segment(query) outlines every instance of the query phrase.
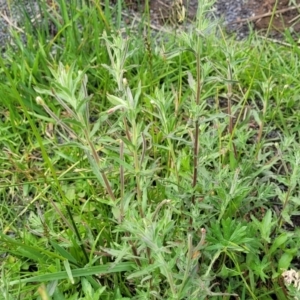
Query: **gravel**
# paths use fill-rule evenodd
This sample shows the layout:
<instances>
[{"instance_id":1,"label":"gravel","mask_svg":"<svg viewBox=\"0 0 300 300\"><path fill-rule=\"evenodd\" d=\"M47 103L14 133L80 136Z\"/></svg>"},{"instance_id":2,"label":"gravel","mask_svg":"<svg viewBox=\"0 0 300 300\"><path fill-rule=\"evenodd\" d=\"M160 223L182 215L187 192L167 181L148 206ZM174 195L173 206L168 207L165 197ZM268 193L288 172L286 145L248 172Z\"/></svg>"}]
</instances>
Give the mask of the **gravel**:
<instances>
[{"instance_id":1,"label":"gravel","mask_svg":"<svg viewBox=\"0 0 300 300\"><path fill-rule=\"evenodd\" d=\"M214 13L218 18L222 18L224 21L224 25L228 32L237 34L237 38L240 39L244 38L249 32L249 28L247 24L233 23L240 18L246 18L252 16L253 12L249 8L245 8L245 3L248 1L242 0L216 0ZM9 23L13 24L14 27L22 28L22 20L24 20L24 12L21 7L19 0L0 0L0 48L4 48L7 43L10 42ZM38 10L38 0L23 0L22 3L25 4L26 13L32 18L35 16ZM183 0L190 4L185 3L188 12L187 14L189 18L193 18L196 15L198 0ZM171 3L173 0L151 0L151 7L155 14L161 16L161 12L159 10L163 1L164 5ZM9 8L8 2L11 3Z\"/></svg>"},{"instance_id":2,"label":"gravel","mask_svg":"<svg viewBox=\"0 0 300 300\"><path fill-rule=\"evenodd\" d=\"M21 5L20 0L0 0L0 49L4 49L7 43L11 42L10 28L12 27L17 30L22 28L23 23L26 18L23 16L27 14L31 19L37 14L38 10L38 5L36 0L24 0Z\"/></svg>"},{"instance_id":3,"label":"gravel","mask_svg":"<svg viewBox=\"0 0 300 300\"><path fill-rule=\"evenodd\" d=\"M242 39L246 37L249 33L249 25L244 23L242 24L235 22L240 19L245 19L250 17L254 14L246 5L248 1L238 0L217 0L215 4L216 10L216 16L224 19L224 25L228 32L232 33L235 32L238 39Z\"/></svg>"}]
</instances>

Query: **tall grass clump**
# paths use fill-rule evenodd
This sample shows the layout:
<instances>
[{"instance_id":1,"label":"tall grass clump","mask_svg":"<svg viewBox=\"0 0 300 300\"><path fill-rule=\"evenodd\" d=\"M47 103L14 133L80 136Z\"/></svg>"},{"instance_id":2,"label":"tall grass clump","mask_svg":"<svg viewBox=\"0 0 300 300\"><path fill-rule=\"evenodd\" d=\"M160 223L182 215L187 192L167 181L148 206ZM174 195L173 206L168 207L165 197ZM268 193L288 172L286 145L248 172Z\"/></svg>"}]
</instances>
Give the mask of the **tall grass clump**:
<instances>
[{"instance_id":1,"label":"tall grass clump","mask_svg":"<svg viewBox=\"0 0 300 300\"><path fill-rule=\"evenodd\" d=\"M200 1L196 29L190 32L177 31L155 37L145 22L146 33L120 30L122 1L118 1L116 8L108 8L108 0L103 7L97 2L58 1L51 11L42 3L39 11L53 22L51 26L25 20L26 38L14 32L15 43L0 60L1 150L0 162L1 231L0 235L1 267L0 289L4 299L272 299L287 299L297 293L290 284L297 288L297 271L289 280L286 271L297 266L299 243L298 230L292 227L298 209L299 153L297 130L297 110L299 105L294 93L297 89L297 53L290 49L276 47L263 42L254 34L242 42L237 42L218 27L217 22L206 17L212 6L209 1Z\"/></svg>"}]
</instances>

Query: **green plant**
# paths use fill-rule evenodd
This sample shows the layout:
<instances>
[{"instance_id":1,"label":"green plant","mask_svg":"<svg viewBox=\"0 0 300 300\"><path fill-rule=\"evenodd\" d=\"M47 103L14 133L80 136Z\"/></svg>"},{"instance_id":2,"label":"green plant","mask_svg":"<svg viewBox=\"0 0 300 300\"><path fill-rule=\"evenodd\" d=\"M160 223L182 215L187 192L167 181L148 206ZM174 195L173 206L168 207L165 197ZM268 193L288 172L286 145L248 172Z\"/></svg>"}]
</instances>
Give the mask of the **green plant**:
<instances>
[{"instance_id":1,"label":"green plant","mask_svg":"<svg viewBox=\"0 0 300 300\"><path fill-rule=\"evenodd\" d=\"M212 3L202 0L195 31L160 33L162 40L154 39L147 24L147 37L127 31L126 39L114 30L112 10L97 3L58 2L55 12L50 14L44 4L39 9L54 22L56 31L50 33L47 23L39 27L26 20L26 47L18 34L14 32L15 46L7 50L0 60L0 149L0 206L0 244L1 292L5 299L197 299L229 299L233 297L244 299L287 299L298 292L282 283L283 271L296 266L299 254L299 230L291 226L297 224L299 172L298 100L298 51L261 42L254 34L240 44L217 29L217 24L204 17ZM118 1L116 27L120 30L122 1ZM288 282L295 284L298 275L293 273Z\"/></svg>"}]
</instances>

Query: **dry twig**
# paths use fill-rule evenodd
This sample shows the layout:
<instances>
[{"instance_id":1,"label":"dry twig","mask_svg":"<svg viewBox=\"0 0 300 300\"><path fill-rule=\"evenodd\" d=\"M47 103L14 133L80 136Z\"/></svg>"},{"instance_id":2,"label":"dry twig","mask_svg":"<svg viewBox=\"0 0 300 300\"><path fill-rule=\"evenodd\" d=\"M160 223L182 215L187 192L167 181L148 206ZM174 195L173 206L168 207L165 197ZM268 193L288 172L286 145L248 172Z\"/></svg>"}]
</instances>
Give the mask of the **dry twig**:
<instances>
[{"instance_id":1,"label":"dry twig","mask_svg":"<svg viewBox=\"0 0 300 300\"><path fill-rule=\"evenodd\" d=\"M229 23L229 24L242 23L250 22L263 18L271 16L274 14L281 14L292 10L299 9L300 9L300 5L296 5L298 6L294 6L287 8L281 9L274 12L270 12L258 15L243 19L240 19Z\"/></svg>"}]
</instances>

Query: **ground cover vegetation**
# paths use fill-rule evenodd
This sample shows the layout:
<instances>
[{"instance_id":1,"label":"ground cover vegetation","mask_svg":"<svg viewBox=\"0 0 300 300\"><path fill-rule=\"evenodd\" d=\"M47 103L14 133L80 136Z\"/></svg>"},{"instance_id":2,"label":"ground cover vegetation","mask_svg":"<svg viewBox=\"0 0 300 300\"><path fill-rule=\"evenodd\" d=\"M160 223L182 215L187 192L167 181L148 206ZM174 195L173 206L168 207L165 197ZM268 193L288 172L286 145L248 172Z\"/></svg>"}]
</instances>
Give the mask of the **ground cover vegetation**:
<instances>
[{"instance_id":1,"label":"ground cover vegetation","mask_svg":"<svg viewBox=\"0 0 300 300\"><path fill-rule=\"evenodd\" d=\"M0 148L0 227L0 299L287 299L299 296L299 185L300 171L299 118L299 47L287 34L288 47L259 38L254 32L242 43L227 35L217 23L204 17L212 4L202 0L194 30L188 33L178 30L154 36L147 22L148 14L135 33L124 30L121 20L121 1L113 9L94 2L79 4L71 0L68 5L61 0L51 13L41 4L41 11L49 22L32 23L28 18L25 23L26 47L23 33L14 30L15 46L7 49L0 60Z\"/></svg>"}]
</instances>

